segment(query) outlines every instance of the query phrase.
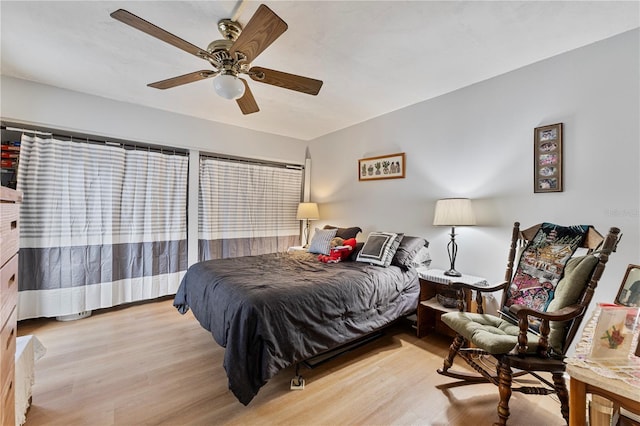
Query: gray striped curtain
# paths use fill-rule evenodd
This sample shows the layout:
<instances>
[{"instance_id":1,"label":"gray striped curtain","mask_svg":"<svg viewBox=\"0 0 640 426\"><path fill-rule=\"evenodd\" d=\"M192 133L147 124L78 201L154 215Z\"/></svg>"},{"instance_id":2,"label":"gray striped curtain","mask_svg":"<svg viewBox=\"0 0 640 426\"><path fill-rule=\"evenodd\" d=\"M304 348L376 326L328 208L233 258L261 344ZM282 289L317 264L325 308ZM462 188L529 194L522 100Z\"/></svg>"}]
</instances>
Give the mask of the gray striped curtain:
<instances>
[{"instance_id":1,"label":"gray striped curtain","mask_svg":"<svg viewBox=\"0 0 640 426\"><path fill-rule=\"evenodd\" d=\"M17 188L23 192L20 237L18 319L61 316L174 294L187 267L186 216L188 157L184 156L126 149L122 147L35 137L22 135Z\"/></svg>"},{"instance_id":2,"label":"gray striped curtain","mask_svg":"<svg viewBox=\"0 0 640 426\"><path fill-rule=\"evenodd\" d=\"M202 157L200 160L199 212L199 260L204 260L255 255L286 251L288 247L299 244L300 232L300 221L295 218L301 192L303 172L300 168L291 168Z\"/></svg>"}]
</instances>

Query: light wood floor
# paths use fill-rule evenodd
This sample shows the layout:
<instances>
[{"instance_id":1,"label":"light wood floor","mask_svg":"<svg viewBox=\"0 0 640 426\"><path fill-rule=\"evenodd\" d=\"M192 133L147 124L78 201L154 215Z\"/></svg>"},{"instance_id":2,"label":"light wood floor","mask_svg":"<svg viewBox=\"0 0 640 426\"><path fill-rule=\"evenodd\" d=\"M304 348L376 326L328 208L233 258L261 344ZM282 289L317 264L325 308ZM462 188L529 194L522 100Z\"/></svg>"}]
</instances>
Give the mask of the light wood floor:
<instances>
[{"instance_id":1,"label":"light wood floor","mask_svg":"<svg viewBox=\"0 0 640 426\"><path fill-rule=\"evenodd\" d=\"M290 391L289 386L294 368L284 370L270 380L248 406L241 405L228 389L226 376L222 365L223 351L190 313L182 316L172 306L172 300L161 301L96 312L90 318L69 322L50 320L31 320L20 322L18 329L20 335L33 334L46 346L47 354L36 363L36 382L33 388L33 403L27 415L26 426L49 425L270 425L275 424L294 425L489 425L496 419L497 388L488 384L452 387L440 386L454 381L436 373L450 341L447 337L431 336L418 340L409 326L399 325L390 329L378 340L311 370L302 369L307 384L304 390ZM562 425L559 404L552 396L528 396L513 394L511 401L511 425Z\"/></svg>"}]
</instances>

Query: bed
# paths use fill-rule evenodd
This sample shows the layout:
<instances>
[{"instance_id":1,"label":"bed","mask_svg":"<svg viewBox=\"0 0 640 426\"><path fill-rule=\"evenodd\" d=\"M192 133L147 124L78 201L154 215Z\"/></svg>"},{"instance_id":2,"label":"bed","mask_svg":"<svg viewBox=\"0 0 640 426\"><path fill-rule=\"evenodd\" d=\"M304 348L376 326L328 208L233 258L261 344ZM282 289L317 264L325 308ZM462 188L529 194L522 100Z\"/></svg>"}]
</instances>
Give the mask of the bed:
<instances>
[{"instance_id":1,"label":"bed","mask_svg":"<svg viewBox=\"0 0 640 426\"><path fill-rule=\"evenodd\" d=\"M319 262L317 254L299 251L294 252L204 261L190 266L174 298L174 305L182 315L190 309L203 328L210 331L215 341L225 348L224 365L228 377L230 389L242 404L248 405L262 386L280 370L320 354L373 332L414 311L418 304L419 284L416 269L405 265L383 267L362 261L346 261L330 264Z\"/></svg>"}]
</instances>

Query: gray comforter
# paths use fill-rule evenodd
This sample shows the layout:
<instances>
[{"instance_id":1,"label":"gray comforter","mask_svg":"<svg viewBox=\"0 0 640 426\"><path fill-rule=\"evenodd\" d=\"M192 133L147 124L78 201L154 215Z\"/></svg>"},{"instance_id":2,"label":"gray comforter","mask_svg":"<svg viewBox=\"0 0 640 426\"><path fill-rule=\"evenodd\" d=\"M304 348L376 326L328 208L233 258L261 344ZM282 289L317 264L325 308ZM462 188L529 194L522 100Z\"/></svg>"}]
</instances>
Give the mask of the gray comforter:
<instances>
[{"instance_id":1,"label":"gray comforter","mask_svg":"<svg viewBox=\"0 0 640 426\"><path fill-rule=\"evenodd\" d=\"M248 404L264 384L281 369L353 340L382 327L416 309L419 291L418 275L414 269L404 271L395 266L384 268L353 261L330 264L320 263L315 256L304 252L276 254L206 261L190 266L175 296L174 305L183 315L190 308L202 326L211 332L216 342L225 348L224 365L229 381L229 387L241 403Z\"/></svg>"}]
</instances>

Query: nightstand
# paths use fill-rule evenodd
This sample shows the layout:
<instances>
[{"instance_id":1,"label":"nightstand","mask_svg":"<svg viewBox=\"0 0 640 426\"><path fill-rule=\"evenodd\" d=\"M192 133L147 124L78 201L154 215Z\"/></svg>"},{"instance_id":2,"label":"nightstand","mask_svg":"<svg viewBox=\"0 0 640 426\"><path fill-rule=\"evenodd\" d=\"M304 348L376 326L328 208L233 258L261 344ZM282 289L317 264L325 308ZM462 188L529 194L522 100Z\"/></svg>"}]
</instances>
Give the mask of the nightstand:
<instances>
[{"instance_id":1,"label":"nightstand","mask_svg":"<svg viewBox=\"0 0 640 426\"><path fill-rule=\"evenodd\" d=\"M417 337L423 337L433 331L454 337L455 333L451 329L442 322L440 318L443 313L452 312L458 310L454 302L454 306L450 307L445 306L438 300L438 296L452 301L457 299L456 292L450 285L453 282L460 282L482 286L488 285L487 281L483 278L463 274L461 277L451 277L444 274L444 270L434 269L418 268L418 272L420 284L420 290L419 301L417 309ZM465 290L464 295L465 307L465 311L470 311L472 304L472 296L471 291Z\"/></svg>"}]
</instances>

